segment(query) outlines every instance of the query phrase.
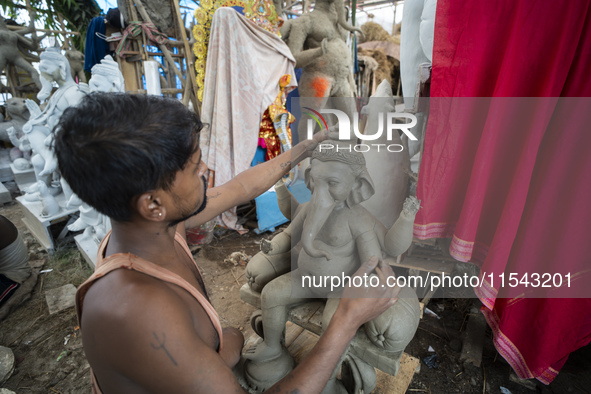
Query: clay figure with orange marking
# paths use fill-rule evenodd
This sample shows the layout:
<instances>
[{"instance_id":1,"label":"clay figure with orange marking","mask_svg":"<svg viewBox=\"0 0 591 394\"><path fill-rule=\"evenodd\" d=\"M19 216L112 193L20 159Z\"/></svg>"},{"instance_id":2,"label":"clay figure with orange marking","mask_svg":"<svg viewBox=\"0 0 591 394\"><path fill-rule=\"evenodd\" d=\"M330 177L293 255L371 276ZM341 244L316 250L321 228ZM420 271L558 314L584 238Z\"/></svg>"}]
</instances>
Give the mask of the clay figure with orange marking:
<instances>
[{"instance_id":1,"label":"clay figure with orange marking","mask_svg":"<svg viewBox=\"0 0 591 394\"><path fill-rule=\"evenodd\" d=\"M296 67L304 69L298 85L300 97L312 99L306 101L307 106L320 109L326 105L328 98L353 97L354 85L352 78L352 66L351 53L345 41L348 32L358 32L362 34L361 29L352 26L346 22L346 11L342 0L320 0L315 2L314 11L304 14L296 19L291 19L285 22L281 29L282 36L288 45L296 61ZM350 100L334 101L334 106L352 116L354 109ZM298 127L298 135L301 141L306 138L306 128L308 115L303 115Z\"/></svg>"}]
</instances>

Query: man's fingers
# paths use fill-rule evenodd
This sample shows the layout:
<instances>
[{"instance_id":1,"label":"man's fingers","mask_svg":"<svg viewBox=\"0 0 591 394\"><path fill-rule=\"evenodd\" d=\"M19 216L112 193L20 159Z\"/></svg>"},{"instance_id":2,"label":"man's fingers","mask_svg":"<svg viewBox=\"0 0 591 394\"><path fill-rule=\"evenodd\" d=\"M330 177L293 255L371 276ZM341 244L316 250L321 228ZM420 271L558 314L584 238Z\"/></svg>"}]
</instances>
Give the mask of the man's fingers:
<instances>
[{"instance_id":1,"label":"man's fingers","mask_svg":"<svg viewBox=\"0 0 591 394\"><path fill-rule=\"evenodd\" d=\"M370 273L377 267L380 260L377 256L371 256L368 260L363 263L356 273L356 274L360 276L364 274L368 274Z\"/></svg>"},{"instance_id":2,"label":"man's fingers","mask_svg":"<svg viewBox=\"0 0 591 394\"><path fill-rule=\"evenodd\" d=\"M379 266L375 268L375 271L377 275L380 280L380 282L384 283L387 281L387 277L380 268Z\"/></svg>"},{"instance_id":3,"label":"man's fingers","mask_svg":"<svg viewBox=\"0 0 591 394\"><path fill-rule=\"evenodd\" d=\"M380 262L379 266L381 270L384 274L386 276L395 276L391 266L385 261L384 260L380 260Z\"/></svg>"},{"instance_id":4,"label":"man's fingers","mask_svg":"<svg viewBox=\"0 0 591 394\"><path fill-rule=\"evenodd\" d=\"M339 140L339 133L338 131L334 131L328 130L327 134L327 138L331 140Z\"/></svg>"},{"instance_id":5,"label":"man's fingers","mask_svg":"<svg viewBox=\"0 0 591 394\"><path fill-rule=\"evenodd\" d=\"M375 269L377 275L382 283L388 283L388 278L390 277L394 277L395 279L395 275L390 266L383 262L383 260L379 260L381 261Z\"/></svg>"},{"instance_id":6,"label":"man's fingers","mask_svg":"<svg viewBox=\"0 0 591 394\"><path fill-rule=\"evenodd\" d=\"M380 283L386 284L387 291L391 293L390 297L395 298L397 297L400 291L400 287L396 285L395 281L391 283L388 279L390 277L396 277L390 266L381 260L379 266L375 268L375 272L380 279Z\"/></svg>"}]
</instances>

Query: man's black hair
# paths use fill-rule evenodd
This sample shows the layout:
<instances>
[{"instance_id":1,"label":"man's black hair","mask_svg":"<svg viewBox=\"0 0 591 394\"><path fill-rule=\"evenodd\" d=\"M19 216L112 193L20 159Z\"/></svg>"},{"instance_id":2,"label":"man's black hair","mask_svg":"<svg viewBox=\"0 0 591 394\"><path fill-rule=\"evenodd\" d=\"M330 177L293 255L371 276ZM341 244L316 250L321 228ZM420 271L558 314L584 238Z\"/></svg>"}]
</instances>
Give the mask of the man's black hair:
<instances>
[{"instance_id":1,"label":"man's black hair","mask_svg":"<svg viewBox=\"0 0 591 394\"><path fill-rule=\"evenodd\" d=\"M92 93L84 98L78 106L67 108L54 131L56 135L54 146L61 174L79 197L98 211L117 221L129 221L132 216L132 199L144 193L156 189L169 190L179 170L183 170L196 150L198 134L203 126L198 116L177 100L148 95L139 95L104 93Z\"/></svg>"}]
</instances>

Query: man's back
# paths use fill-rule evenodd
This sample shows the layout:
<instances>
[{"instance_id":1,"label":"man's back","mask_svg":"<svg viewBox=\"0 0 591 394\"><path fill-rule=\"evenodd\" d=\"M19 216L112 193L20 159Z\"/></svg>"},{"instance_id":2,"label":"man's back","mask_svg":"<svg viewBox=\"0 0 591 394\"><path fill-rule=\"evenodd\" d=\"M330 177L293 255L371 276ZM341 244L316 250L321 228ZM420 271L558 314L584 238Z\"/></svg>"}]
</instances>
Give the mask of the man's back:
<instances>
[{"instance_id":1,"label":"man's back","mask_svg":"<svg viewBox=\"0 0 591 394\"><path fill-rule=\"evenodd\" d=\"M94 369L95 376L105 390L126 392L143 391L133 382L136 375L141 376L150 369L149 358L133 361L133 344L123 339L137 337L146 325L163 325L162 332L153 332L149 343L152 349L161 352L174 367L179 364L168 348L180 321L162 321L164 315L173 311L184 315L185 328L197 336L214 351L220 350L222 331L217 314L209 302L202 284L201 276L180 234L176 234L175 249L179 258L165 267L154 264L135 255L119 253L103 258L109 237L101 245L96 273L79 288L77 295L78 311L84 338L92 337L93 341L84 341L85 352Z\"/></svg>"}]
</instances>

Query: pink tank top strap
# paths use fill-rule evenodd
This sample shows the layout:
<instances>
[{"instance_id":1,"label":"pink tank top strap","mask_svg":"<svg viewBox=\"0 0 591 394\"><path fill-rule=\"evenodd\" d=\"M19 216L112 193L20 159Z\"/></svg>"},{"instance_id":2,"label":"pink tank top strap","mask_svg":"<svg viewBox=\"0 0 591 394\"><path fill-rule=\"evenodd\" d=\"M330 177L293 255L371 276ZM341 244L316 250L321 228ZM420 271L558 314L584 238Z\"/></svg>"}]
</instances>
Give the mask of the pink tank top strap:
<instances>
[{"instance_id":1,"label":"pink tank top strap","mask_svg":"<svg viewBox=\"0 0 591 394\"><path fill-rule=\"evenodd\" d=\"M76 299L76 306L79 323L81 318L84 298L89 288L96 280L117 269L123 268L133 270L160 279L178 286L190 293L200 304L206 312L218 334L220 342L218 352L222 349L223 343L223 336L221 324L217 313L211 304L202 293L189 283L178 275L168 270L148 261L129 253L125 254L121 253L115 254L102 259L107 242L110 237L110 232L104 239L99 247L96 270L92 276L78 288ZM184 251L194 260L186 242L180 234L176 232L175 237L175 241L180 244ZM201 276L201 272L195 262L195 264Z\"/></svg>"}]
</instances>

